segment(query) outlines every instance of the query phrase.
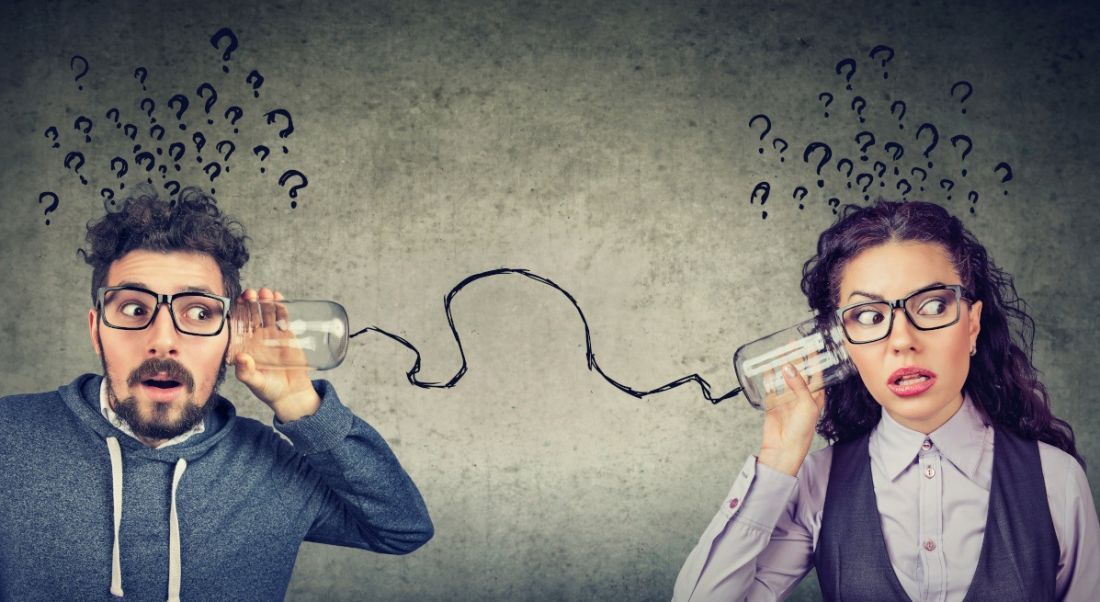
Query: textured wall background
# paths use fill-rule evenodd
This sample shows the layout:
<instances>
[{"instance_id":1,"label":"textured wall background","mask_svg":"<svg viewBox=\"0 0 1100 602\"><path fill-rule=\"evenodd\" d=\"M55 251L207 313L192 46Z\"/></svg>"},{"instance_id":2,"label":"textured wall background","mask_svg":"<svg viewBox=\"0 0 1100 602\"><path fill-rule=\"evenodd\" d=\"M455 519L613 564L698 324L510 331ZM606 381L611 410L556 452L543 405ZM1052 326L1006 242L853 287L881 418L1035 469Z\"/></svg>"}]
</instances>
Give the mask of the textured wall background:
<instances>
[{"instance_id":1,"label":"textured wall background","mask_svg":"<svg viewBox=\"0 0 1100 602\"><path fill-rule=\"evenodd\" d=\"M1071 421L1090 465L1100 465L1094 374L1100 211L1095 210L1099 16L1095 3L864 3L843 8L795 1L778 3L712 2L373 3L369 2L128 3L118 2L4 3L0 40L0 180L5 183L0 221L1 394L52 389L83 372L100 370L85 329L90 272L75 254L86 222L104 210L100 188L168 180L133 164L129 141L104 113L119 106L122 123L135 123L147 150L152 116L188 148L174 179L215 188L221 205L244 221L254 242L245 284L276 286L290 297L330 297L346 305L354 328L374 324L404 335L424 353L422 379L447 380L461 364L440 299L469 274L498 267L526 267L573 293L588 318L599 363L614 379L645 390L697 371L721 394L737 384L729 361L736 346L798 320L804 310L799 270L833 215L826 199L862 202L863 179L850 190L835 164L844 155L868 173L877 159L906 171L875 180L867 192L901 197L901 176L916 188L930 136L914 137L921 122L935 122L941 134L925 189L906 195L941 202L959 215L1016 281L1036 320L1035 355L1059 415ZM311 544L303 545L289 597L295 600L667 599L679 568L745 459L758 446L761 416L738 397L711 407L693 386L634 400L585 368L583 326L564 296L519 275L479 280L455 298L453 310L471 368L453 390L421 390L406 383L414 355L376 334L354 339L345 365L327 374L349 406L381 431L421 487L438 528L434 541L410 557L394 558ZM183 121L207 133L206 161L217 159L231 167L211 182L165 103L176 92L192 99ZM234 381L222 389L244 413L269 422L271 414ZM295 131L282 141L262 113L281 106L293 115ZM811 141L827 142L835 153L816 187L818 151L805 163L801 153ZM209 39L221 27L233 28L241 43L226 62ZM291 167L308 175L309 185L293 200L277 177ZM209 123L195 89L204 81L219 90ZM852 137L864 128L878 137L865 164ZM848 56L857 61L849 92L835 65ZM885 68L867 54L882 43L896 52ZM94 121L90 144L72 126L80 114ZM901 143L907 153L896 163L882 150L887 139ZM78 175L62 162L75 149L88 158ZM244 78L254 68L266 77L256 99ZM223 113L233 103L243 108L236 135ZM107 164L118 153L132 164L120 179ZM224 138L238 147L227 162L211 146ZM766 205L749 199L761 180L772 186ZM948 139L961 132L972 138L967 158ZM1015 178L1004 184L994 165L1009 162ZM865 100L862 125L850 104L856 94ZM809 189L801 211L792 193L799 184ZM37 201L45 190L58 195L56 209ZM962 79L974 87L968 98L950 88ZM249 150L258 143L273 150L263 162ZM795 597L817 599L811 578ZM889 112L897 98L908 103L904 118ZM158 105L150 117L138 104L147 95ZM43 132L52 124L59 130L58 150ZM938 179L956 181L949 201ZM143 85L132 73L140 65L149 72Z\"/></svg>"}]
</instances>

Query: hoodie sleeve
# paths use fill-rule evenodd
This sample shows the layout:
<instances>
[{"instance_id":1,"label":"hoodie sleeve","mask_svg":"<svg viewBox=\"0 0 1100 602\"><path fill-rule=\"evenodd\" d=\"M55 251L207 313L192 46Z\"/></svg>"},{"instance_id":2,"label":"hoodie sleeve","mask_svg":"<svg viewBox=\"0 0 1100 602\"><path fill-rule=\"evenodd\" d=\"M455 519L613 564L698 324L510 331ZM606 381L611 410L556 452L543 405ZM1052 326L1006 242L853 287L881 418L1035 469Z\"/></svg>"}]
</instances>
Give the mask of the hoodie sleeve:
<instances>
[{"instance_id":1,"label":"hoodie sleeve","mask_svg":"<svg viewBox=\"0 0 1100 602\"><path fill-rule=\"evenodd\" d=\"M310 522L305 541L360 548L387 554L408 554L432 538L434 528L423 500L417 488L380 434L340 402L330 382L314 379L313 384L323 402L315 414L285 424L274 418L274 428L290 439L296 456L285 458L285 465L293 470L296 484L304 498L303 519Z\"/></svg>"}]
</instances>

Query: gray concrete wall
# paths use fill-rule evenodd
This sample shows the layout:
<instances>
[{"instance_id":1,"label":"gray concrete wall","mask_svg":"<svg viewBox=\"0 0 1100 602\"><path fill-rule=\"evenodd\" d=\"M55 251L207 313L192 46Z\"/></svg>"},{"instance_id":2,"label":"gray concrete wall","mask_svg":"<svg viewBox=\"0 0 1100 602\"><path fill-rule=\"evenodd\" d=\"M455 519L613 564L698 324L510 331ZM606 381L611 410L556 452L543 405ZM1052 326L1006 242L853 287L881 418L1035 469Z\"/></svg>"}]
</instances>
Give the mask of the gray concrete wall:
<instances>
[{"instance_id":1,"label":"gray concrete wall","mask_svg":"<svg viewBox=\"0 0 1100 602\"><path fill-rule=\"evenodd\" d=\"M1100 47L1096 4L912 2L835 6L812 2L389 3L287 2L137 4L108 2L6 3L0 21L0 180L5 183L0 221L1 394L52 389L85 371L99 371L85 328L90 272L75 254L87 222L103 211L102 188L167 182L156 169L115 176L107 162L132 144L103 114L113 105L145 134L150 119L137 104L149 95L170 139L180 133L164 102L181 91L193 101L182 120L238 147L214 182L198 167L190 141L177 180L216 188L220 205L245 221L254 244L244 283L279 287L288 297L329 297L346 305L354 328L375 324L405 336L423 352L422 379L447 380L461 364L440 300L465 276L497 267L524 267L559 283L582 305L601 367L622 383L645 390L697 372L722 393L737 385L729 360L738 345L799 320L806 305L798 287L801 265L834 217L827 199L862 202L863 180L851 190L834 165L844 155L866 172L889 139L906 146L900 165L914 184L930 137L915 138L920 123L935 122L941 135L926 189L906 195L942 203L963 219L1015 281L1036 320L1035 357L1058 414L1073 423L1086 460L1100 466L1100 419L1094 387L1100 211L1095 209ZM326 373L348 405L384 433L426 497L438 530L433 542L410 557L393 558L313 544L303 545L288 598L296 600L667 599L680 566L760 436L761 416L739 397L711 407L692 385L639 400L623 394L585 367L583 327L569 301L551 289L518 275L479 280L456 297L453 308L470 369L452 390L423 390L407 384L413 354L377 334L356 338L344 366ZM270 421L270 412L231 378L223 391L247 415ZM801 152L815 140L835 150L821 189L815 183L820 150L804 163ZM261 115L280 106L292 114L296 130L283 141ZM220 91L210 126L194 90L204 81ZM228 25L240 39L228 62L209 37ZM277 179L292 167L310 178L295 200ZM854 136L864 128L877 135L869 163L860 162ZM888 173L867 192L901 196L898 181ZM835 65L849 56L857 62L850 93ZM948 139L961 132L971 137L974 149L964 160ZM867 54L880 43L895 50L885 69ZM94 120L90 144L72 126L81 113ZM243 108L236 135L222 113L232 103ZM78 175L62 161L75 149L88 158ZM244 78L254 68L266 77L256 99ZM772 187L763 207L751 191L762 180ZM974 87L968 99L949 91L960 79ZM863 125L850 104L856 94L866 100ZM263 163L248 150L259 143L273 149ZM83 77L69 62L78 53L90 64ZM60 130L57 150L43 132L52 124ZM792 195L800 184L809 190L801 210ZM908 103L902 119L888 109L898 98ZM810 579L796 597L817 599ZM133 74L138 65L148 69L144 87ZM948 201L941 177L957 182ZM1014 180L992 169L1009 162Z\"/></svg>"}]
</instances>

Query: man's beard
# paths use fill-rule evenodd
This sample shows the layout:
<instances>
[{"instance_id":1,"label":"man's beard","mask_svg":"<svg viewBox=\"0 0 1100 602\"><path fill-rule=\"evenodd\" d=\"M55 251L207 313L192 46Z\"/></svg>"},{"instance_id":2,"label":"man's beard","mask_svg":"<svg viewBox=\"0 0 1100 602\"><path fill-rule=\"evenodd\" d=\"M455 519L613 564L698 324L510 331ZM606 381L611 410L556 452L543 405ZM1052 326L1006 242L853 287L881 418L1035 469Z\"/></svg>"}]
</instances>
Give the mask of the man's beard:
<instances>
[{"instance_id":1,"label":"man's beard","mask_svg":"<svg viewBox=\"0 0 1100 602\"><path fill-rule=\"evenodd\" d=\"M140 385L142 380L153 376L160 372L167 372L169 377L179 381L187 391L181 415L173 422L168 417L172 409L169 405L156 403L152 407L152 416L145 420L140 413L137 401L133 395L121 400L115 392L106 360L97 324L97 339L101 350L100 357L107 386L107 395L115 413L128 424L134 434L144 438L156 440L168 440L187 432L203 421L212 409L214 399L227 371L226 361L229 345L224 350L218 373L209 396L200 404L194 400L194 380L189 371L176 360L152 358L147 359L129 374L127 382L131 390Z\"/></svg>"}]
</instances>

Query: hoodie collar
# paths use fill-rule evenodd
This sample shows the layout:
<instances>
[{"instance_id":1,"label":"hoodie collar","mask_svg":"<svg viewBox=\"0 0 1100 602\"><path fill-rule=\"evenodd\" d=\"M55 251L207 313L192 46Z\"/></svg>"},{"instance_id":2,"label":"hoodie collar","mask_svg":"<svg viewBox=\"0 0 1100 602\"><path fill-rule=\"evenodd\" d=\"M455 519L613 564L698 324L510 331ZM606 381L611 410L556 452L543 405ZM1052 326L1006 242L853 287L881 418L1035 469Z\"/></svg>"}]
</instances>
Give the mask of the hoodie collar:
<instances>
[{"instance_id":1,"label":"hoodie collar","mask_svg":"<svg viewBox=\"0 0 1100 602\"><path fill-rule=\"evenodd\" d=\"M106 378L102 378L101 382L99 396L99 405L101 414L114 426L126 434L136 439L137 437L128 423L114 412L109 403ZM181 443L196 434L204 432L205 428L205 419L189 430L175 437L165 441L155 447L158 449Z\"/></svg>"},{"instance_id":2,"label":"hoodie collar","mask_svg":"<svg viewBox=\"0 0 1100 602\"><path fill-rule=\"evenodd\" d=\"M181 457L191 462L203 455L232 431L236 424L236 410L232 403L218 394L207 403L215 404L205 419L203 432L195 434L183 442L166 447L150 448L110 423L100 411L100 394L103 378L100 374L82 374L69 384L59 388L58 392L72 413L102 440L115 436L124 452L140 457L175 464Z\"/></svg>"}]
</instances>

